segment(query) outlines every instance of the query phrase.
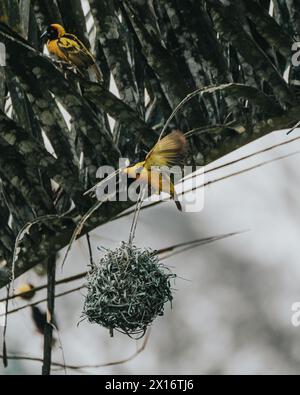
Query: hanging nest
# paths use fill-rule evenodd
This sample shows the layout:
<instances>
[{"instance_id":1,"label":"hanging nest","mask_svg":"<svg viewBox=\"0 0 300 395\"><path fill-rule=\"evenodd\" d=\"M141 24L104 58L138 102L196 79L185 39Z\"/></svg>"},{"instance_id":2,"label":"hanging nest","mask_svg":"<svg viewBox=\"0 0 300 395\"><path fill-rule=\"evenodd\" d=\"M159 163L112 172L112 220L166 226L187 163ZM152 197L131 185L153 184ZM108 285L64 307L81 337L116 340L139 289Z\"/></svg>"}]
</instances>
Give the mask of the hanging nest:
<instances>
[{"instance_id":1,"label":"hanging nest","mask_svg":"<svg viewBox=\"0 0 300 395\"><path fill-rule=\"evenodd\" d=\"M88 291L84 306L83 317L88 319L89 323L95 323L109 329L112 336L115 329L132 337L142 337L145 333L147 328L157 317L164 315L164 306L167 301L171 303L173 298L170 280L176 277L170 270L160 263L156 253L149 249L140 249L124 242L119 248L112 250L105 249L106 253L96 266L92 268L87 278Z\"/></svg>"}]
</instances>

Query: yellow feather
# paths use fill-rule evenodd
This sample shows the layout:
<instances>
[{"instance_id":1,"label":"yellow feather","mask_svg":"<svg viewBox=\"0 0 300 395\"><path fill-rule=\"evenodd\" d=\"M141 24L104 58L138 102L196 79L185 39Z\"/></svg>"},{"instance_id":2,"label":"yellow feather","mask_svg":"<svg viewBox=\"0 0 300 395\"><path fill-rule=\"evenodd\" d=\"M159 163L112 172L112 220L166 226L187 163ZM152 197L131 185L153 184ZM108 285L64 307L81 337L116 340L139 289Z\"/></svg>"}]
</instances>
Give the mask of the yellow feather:
<instances>
[{"instance_id":1,"label":"yellow feather","mask_svg":"<svg viewBox=\"0 0 300 395\"><path fill-rule=\"evenodd\" d=\"M59 58L65 61L68 61L67 57L65 55L60 49L57 42L59 41L57 40L50 40L47 42L47 46L49 53L53 54Z\"/></svg>"},{"instance_id":2,"label":"yellow feather","mask_svg":"<svg viewBox=\"0 0 300 395\"><path fill-rule=\"evenodd\" d=\"M168 167L176 166L181 164L183 160L187 142L185 137L183 133L177 130L168 135L157 143L153 149L149 153L146 158L145 165L146 168L149 169L154 166L161 167L165 166Z\"/></svg>"},{"instance_id":3,"label":"yellow feather","mask_svg":"<svg viewBox=\"0 0 300 395\"><path fill-rule=\"evenodd\" d=\"M58 40L57 44L59 48L64 54L67 59L72 63L79 67L87 67L91 66L95 64L95 60L93 56L87 49L82 42L81 42L73 35L67 35L62 37Z\"/></svg>"},{"instance_id":4,"label":"yellow feather","mask_svg":"<svg viewBox=\"0 0 300 395\"><path fill-rule=\"evenodd\" d=\"M55 29L56 29L56 30L58 34L58 38L59 38L65 35L65 33L66 33L64 28L62 28L64 27L58 24L51 24L51 27Z\"/></svg>"}]
</instances>

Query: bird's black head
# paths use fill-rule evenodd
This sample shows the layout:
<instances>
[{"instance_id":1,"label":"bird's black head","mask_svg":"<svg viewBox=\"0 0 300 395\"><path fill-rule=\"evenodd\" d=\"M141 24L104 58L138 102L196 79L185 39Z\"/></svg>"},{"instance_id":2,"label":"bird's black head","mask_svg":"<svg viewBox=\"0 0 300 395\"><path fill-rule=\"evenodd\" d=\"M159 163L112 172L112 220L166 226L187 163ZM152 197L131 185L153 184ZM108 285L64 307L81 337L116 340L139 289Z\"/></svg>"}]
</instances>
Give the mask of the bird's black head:
<instances>
[{"instance_id":1,"label":"bird's black head","mask_svg":"<svg viewBox=\"0 0 300 395\"><path fill-rule=\"evenodd\" d=\"M48 26L47 30L42 34L41 39L47 38L49 40L55 40L61 37L65 34L65 31L63 27L57 24L53 24L49 26Z\"/></svg>"}]
</instances>

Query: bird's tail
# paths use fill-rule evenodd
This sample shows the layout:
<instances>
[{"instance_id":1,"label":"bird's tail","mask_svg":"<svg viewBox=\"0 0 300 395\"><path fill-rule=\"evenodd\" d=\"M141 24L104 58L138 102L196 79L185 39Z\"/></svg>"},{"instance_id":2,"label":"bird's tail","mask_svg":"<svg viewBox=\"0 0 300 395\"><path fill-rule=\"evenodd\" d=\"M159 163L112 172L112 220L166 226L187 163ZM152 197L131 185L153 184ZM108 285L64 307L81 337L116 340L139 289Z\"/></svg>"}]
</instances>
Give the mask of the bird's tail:
<instances>
[{"instance_id":1,"label":"bird's tail","mask_svg":"<svg viewBox=\"0 0 300 395\"><path fill-rule=\"evenodd\" d=\"M182 206L180 202L178 200L177 201L175 197L174 201L178 210L182 212L183 210L182 211Z\"/></svg>"},{"instance_id":2,"label":"bird's tail","mask_svg":"<svg viewBox=\"0 0 300 395\"><path fill-rule=\"evenodd\" d=\"M180 202L179 201L178 196L175 190L174 184L170 181L170 192L171 196L175 203L178 210L182 212L183 210L182 211L182 206Z\"/></svg>"}]
</instances>

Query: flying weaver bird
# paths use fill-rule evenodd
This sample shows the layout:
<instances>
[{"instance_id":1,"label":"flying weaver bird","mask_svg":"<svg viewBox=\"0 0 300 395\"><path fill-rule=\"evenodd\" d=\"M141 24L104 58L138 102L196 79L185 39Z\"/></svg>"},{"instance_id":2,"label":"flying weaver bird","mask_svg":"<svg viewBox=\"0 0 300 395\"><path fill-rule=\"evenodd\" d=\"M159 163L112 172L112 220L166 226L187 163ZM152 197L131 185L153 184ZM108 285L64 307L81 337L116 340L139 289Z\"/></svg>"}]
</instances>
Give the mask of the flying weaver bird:
<instances>
[{"instance_id":1,"label":"flying weaver bird","mask_svg":"<svg viewBox=\"0 0 300 395\"><path fill-rule=\"evenodd\" d=\"M182 207L176 195L174 185L166 169L175 166L182 165L185 154L187 142L184 134L178 130L175 130L164 138L160 140L148 154L144 161L137 163L126 168L121 169L117 172L122 172L130 178L137 180L147 185L151 192L158 195L162 192L168 193L175 202L178 209L182 212ZM103 184L116 175L117 171L90 190L86 194L93 192L102 184Z\"/></svg>"},{"instance_id":2,"label":"flying weaver bird","mask_svg":"<svg viewBox=\"0 0 300 395\"><path fill-rule=\"evenodd\" d=\"M181 165L183 161L186 148L186 139L183 133L178 130L175 130L164 138L160 140L148 154L145 159L145 161L140 162L123 170L124 173L128 175L129 178L133 178L147 184L151 191L158 195L162 192L168 193L175 202L178 210L182 211L182 207L176 195L174 185L167 172L163 171L163 168L172 168L170 167Z\"/></svg>"},{"instance_id":3,"label":"flying weaver bird","mask_svg":"<svg viewBox=\"0 0 300 395\"><path fill-rule=\"evenodd\" d=\"M42 33L41 39L46 38L48 39L47 46L49 53L53 54L61 60L67 62L76 67L76 68L82 75L87 69L92 71L96 77L98 82L102 82L102 74L98 66L94 57L88 49L84 45L75 35L66 33L65 29L61 25L57 24L51 24L43 34Z\"/></svg>"}]
</instances>

